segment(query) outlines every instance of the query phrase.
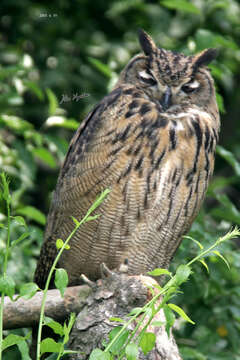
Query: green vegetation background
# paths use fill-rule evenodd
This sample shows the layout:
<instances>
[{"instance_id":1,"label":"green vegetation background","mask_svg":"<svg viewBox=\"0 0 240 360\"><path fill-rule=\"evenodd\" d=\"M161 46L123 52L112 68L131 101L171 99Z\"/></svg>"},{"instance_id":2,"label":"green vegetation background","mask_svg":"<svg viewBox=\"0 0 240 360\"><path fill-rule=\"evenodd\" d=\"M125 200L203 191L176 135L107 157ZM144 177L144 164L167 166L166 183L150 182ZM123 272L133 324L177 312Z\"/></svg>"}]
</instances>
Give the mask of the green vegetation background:
<instances>
[{"instance_id":1,"label":"green vegetation background","mask_svg":"<svg viewBox=\"0 0 240 360\"><path fill-rule=\"evenodd\" d=\"M215 79L222 122L221 138L217 152L215 173L208 191L208 197L190 233L205 246L236 224L240 225L240 125L240 3L236 0L169 0L89 1L85 0L71 1L21 1L1 0L0 9L0 169L8 173L13 199L12 214L24 216L29 226L30 237L15 248L10 257L8 273L13 276L18 285L32 279L41 243L51 196L70 138L88 112L110 89L120 71L132 56L138 52L137 29L141 27L151 34L159 46L191 54L208 47L216 47L220 50L218 59L210 66ZM194 320L196 325L180 322L175 333L184 359L240 360L240 242L237 240L225 245L222 249L231 266L229 271L221 259L211 256L206 260L210 273L200 264L194 267L194 276L183 287L184 292L175 299ZM195 244L185 238L174 260L174 264L186 263L198 250ZM2 268L2 257L5 247L5 229L0 229L0 268ZM20 359L16 348L5 351L4 359ZM12 239L17 238L25 229L13 222ZM0 222L5 222L5 209L2 200L0 206Z\"/></svg>"}]
</instances>

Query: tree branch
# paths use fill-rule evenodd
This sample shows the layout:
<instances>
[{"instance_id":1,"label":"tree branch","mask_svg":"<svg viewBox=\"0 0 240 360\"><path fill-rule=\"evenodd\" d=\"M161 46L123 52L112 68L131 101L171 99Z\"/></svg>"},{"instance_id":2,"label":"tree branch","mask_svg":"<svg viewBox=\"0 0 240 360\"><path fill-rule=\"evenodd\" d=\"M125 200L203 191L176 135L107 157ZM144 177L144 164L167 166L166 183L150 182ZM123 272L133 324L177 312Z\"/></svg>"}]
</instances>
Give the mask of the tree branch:
<instances>
[{"instance_id":1,"label":"tree branch","mask_svg":"<svg viewBox=\"0 0 240 360\"><path fill-rule=\"evenodd\" d=\"M55 289L48 291L47 300L45 310L45 315L53 318L57 321L62 321L66 319L67 315L72 312L79 313L83 307L86 301L86 299L92 291L90 287L86 285L70 287L65 290L64 298L61 297L59 290ZM4 304L3 326L5 330L26 327L31 327L38 323L43 292L37 292L34 297L28 300L21 298L14 302L9 297L5 297Z\"/></svg>"}]
</instances>

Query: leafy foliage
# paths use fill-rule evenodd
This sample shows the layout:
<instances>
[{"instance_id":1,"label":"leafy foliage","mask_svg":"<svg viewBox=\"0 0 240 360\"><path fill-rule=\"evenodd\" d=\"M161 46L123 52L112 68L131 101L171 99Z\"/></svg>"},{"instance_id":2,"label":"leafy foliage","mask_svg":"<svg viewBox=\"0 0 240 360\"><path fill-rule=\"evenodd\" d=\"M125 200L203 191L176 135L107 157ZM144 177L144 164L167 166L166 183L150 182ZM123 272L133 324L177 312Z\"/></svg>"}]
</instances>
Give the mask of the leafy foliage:
<instances>
[{"instance_id":1,"label":"leafy foliage","mask_svg":"<svg viewBox=\"0 0 240 360\"><path fill-rule=\"evenodd\" d=\"M30 284L38 255L52 191L71 136L87 113L109 90L116 80L116 76L133 54L139 51L137 40L137 28L141 27L150 33L160 46L190 54L208 47L219 47L219 58L210 68L216 81L218 103L222 114L222 128L220 142L217 151L215 174L208 191L208 197L189 234L206 247L217 237L229 230L231 226L240 223L240 164L239 89L240 67L240 6L238 0L177 0L128 1L121 0L90 2L53 1L49 3L23 1L15 3L2 0L0 22L1 33L0 76L0 169L4 170L11 185L11 251L8 251L8 219L6 203L6 191L2 187L0 193L0 269L4 268L6 253L8 263L7 274L0 285L9 295L13 295L15 289L23 296L35 291L34 286ZM185 295L178 295L176 302L196 324L181 323L176 333L177 339L185 359L239 359L240 303L239 270L240 259L238 239L221 245L221 250L230 266L230 271L221 258L214 255L202 260L203 266L193 265L192 278L181 286ZM197 243L185 238L170 269L173 274L179 264L185 263L196 255ZM8 346L4 352L5 359L19 359L19 353L26 354L26 330L14 335L24 338L17 344L18 350ZM136 349L128 347L129 359ZM174 321L169 315L169 325ZM59 241L59 250L64 245Z\"/></svg>"},{"instance_id":2,"label":"leafy foliage","mask_svg":"<svg viewBox=\"0 0 240 360\"><path fill-rule=\"evenodd\" d=\"M219 257L225 261L224 257L220 253L214 249L223 243L232 239L240 235L240 231L236 228L224 236L219 238L210 246L205 250L203 246L197 256L196 256L185 265L179 265L174 276L169 273L170 279L161 287L157 284L151 288L153 296L150 301L141 308L135 308L127 315L130 320L112 319L110 320L120 322L124 324L113 329L109 334L109 342L104 344L104 352L100 349L94 349L91 354L90 359L94 360L107 358L114 359L123 359L125 355L132 360L137 360L140 349L145 356L154 348L156 341L156 335L152 332L148 332L147 329L150 324L154 326L160 326L165 325L168 333L174 323L175 317L173 312L177 313L183 320L191 324L195 324L189 317L182 308L175 304L168 301L173 297L177 295L182 284L186 282L192 273L192 264L212 254ZM155 315L163 309L166 317L166 324L157 324L153 322ZM153 274L158 277L162 269L156 269L150 273ZM129 330L129 325L134 322L137 322L133 330ZM165 274L163 270L162 275ZM154 292L154 287L156 291Z\"/></svg>"}]
</instances>

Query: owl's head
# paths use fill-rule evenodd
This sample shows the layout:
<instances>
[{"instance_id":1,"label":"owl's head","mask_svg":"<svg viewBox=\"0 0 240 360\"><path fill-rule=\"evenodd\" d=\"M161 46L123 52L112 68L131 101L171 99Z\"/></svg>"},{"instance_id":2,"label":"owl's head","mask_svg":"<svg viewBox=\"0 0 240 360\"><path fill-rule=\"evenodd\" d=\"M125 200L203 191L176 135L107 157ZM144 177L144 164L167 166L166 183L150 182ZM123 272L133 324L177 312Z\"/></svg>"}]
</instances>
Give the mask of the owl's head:
<instances>
[{"instance_id":1,"label":"owl's head","mask_svg":"<svg viewBox=\"0 0 240 360\"><path fill-rule=\"evenodd\" d=\"M214 83L210 73L206 66L217 56L217 49L207 49L193 56L187 56L183 54L159 48L155 44L151 37L142 30L139 30L139 41L144 54L140 54L134 57L128 64L122 72L120 76L119 82L124 83L130 83L143 90L150 100L157 101L161 104L163 111L167 111L177 105L193 105L205 109L211 105L217 107L215 98Z\"/></svg>"}]
</instances>

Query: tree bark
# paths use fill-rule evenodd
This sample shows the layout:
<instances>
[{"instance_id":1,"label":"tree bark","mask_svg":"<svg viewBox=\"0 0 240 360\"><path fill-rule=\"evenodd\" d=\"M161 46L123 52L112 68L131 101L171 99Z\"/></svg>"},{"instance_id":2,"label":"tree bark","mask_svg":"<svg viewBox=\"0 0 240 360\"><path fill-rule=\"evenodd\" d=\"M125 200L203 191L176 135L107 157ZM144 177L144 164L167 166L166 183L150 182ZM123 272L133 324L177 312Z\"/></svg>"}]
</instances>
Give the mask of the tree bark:
<instances>
[{"instance_id":1,"label":"tree bark","mask_svg":"<svg viewBox=\"0 0 240 360\"><path fill-rule=\"evenodd\" d=\"M124 274L115 274L103 280L99 280L95 289L87 299L85 306L78 315L69 340L68 348L80 352L69 356L71 360L80 360L88 359L91 351L97 347L103 349L102 342L108 340L108 333L115 327L120 325L120 323L111 321L108 319L115 317L128 321L129 319L128 315L133 308L142 307L151 299L153 295L149 288L156 284L155 280L146 276L128 276ZM153 360L181 360L176 343L171 331L169 338L164 326L154 326L150 325L145 331L152 332L156 335L156 343L154 348L145 356L141 351L138 359ZM154 319L154 321L158 321L165 324L165 317L163 311L160 311ZM135 328L136 322L134 322L127 328L131 331ZM155 294L157 289L154 289Z\"/></svg>"},{"instance_id":2,"label":"tree bark","mask_svg":"<svg viewBox=\"0 0 240 360\"><path fill-rule=\"evenodd\" d=\"M92 291L90 287L86 285L70 287L65 290L64 298L61 297L59 290L55 289L48 291L45 309L45 315L53 318L57 321L64 321L71 312L79 313L86 303L86 299ZM3 326L4 330L27 327L31 327L38 324L43 294L43 292L37 292L34 297L28 300L21 298L14 302L9 297L5 297L4 301L4 305ZM17 295L14 298L16 299Z\"/></svg>"},{"instance_id":3,"label":"tree bark","mask_svg":"<svg viewBox=\"0 0 240 360\"><path fill-rule=\"evenodd\" d=\"M98 280L96 284L92 286L85 285L67 288L62 299L59 290L49 290L45 310L45 315L53 318L58 321L63 321L72 311L78 314L76 321L72 330L67 348L79 352L68 356L70 360L80 360L88 359L92 350L96 348L104 349L102 345L103 341L108 341L108 335L111 330L117 326L122 324L108 320L113 317L121 318L126 321L129 319L128 315L133 308L142 307L153 297L152 292L149 288L156 284L155 280L146 276L128 276L125 274L114 273L103 280ZM32 299L28 300L20 299L13 303L10 299L5 298L4 317L4 328L9 329L23 327L37 326L39 318L40 310L43 293L39 292ZM155 326L149 325L146 331L156 334L156 343L154 348L145 356L141 351L138 359L153 360L181 360L177 346L171 331L169 337L164 326ZM164 324L165 320L163 311L160 311L154 319ZM131 331L135 328L136 320L127 329Z\"/></svg>"}]
</instances>

